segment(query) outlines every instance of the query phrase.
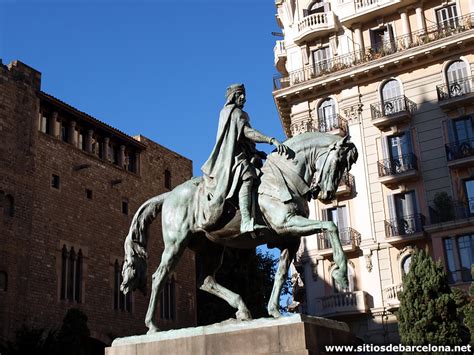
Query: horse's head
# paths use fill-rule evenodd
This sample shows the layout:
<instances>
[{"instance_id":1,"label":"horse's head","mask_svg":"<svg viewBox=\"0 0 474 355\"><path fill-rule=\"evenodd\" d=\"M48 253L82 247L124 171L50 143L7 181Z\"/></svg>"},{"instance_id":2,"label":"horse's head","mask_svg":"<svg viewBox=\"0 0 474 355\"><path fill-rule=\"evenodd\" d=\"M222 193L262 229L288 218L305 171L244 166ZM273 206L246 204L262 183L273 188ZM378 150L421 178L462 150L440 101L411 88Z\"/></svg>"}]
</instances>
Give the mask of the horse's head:
<instances>
[{"instance_id":1,"label":"horse's head","mask_svg":"<svg viewBox=\"0 0 474 355\"><path fill-rule=\"evenodd\" d=\"M334 199L340 181L345 171L349 171L352 165L357 161L358 155L357 149L353 143L349 141L349 136L346 136L338 141L329 145L326 151L324 151L318 154L316 161L315 173L312 188L314 197L322 201L327 202Z\"/></svg>"}]
</instances>

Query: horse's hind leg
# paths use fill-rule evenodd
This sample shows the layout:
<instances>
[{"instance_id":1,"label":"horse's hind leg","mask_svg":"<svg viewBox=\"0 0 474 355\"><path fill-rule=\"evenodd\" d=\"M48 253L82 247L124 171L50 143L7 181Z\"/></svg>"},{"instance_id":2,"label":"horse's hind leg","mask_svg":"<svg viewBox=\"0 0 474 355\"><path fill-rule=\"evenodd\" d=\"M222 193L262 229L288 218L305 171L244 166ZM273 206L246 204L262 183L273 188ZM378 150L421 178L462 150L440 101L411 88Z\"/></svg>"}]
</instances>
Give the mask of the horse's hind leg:
<instances>
[{"instance_id":1,"label":"horse's hind leg","mask_svg":"<svg viewBox=\"0 0 474 355\"><path fill-rule=\"evenodd\" d=\"M237 309L236 318L240 320L247 320L252 319L251 314L240 295L232 291L217 283L215 279L215 274L221 265L223 256L224 248L211 248L207 250L206 257L206 263L202 282L199 288L202 290L212 294L226 301L231 306Z\"/></svg>"},{"instance_id":2,"label":"horse's hind leg","mask_svg":"<svg viewBox=\"0 0 474 355\"><path fill-rule=\"evenodd\" d=\"M154 319L158 298L170 273L175 267L186 247L186 242L185 244L186 237L179 238L180 233L169 233L164 239L165 243L165 248L162 254L160 265L152 276L152 290L149 305L145 319L145 324L149 329L148 333L152 333L159 330L156 325ZM173 234L175 234L175 238L173 238Z\"/></svg>"},{"instance_id":3,"label":"horse's hind leg","mask_svg":"<svg viewBox=\"0 0 474 355\"><path fill-rule=\"evenodd\" d=\"M299 244L299 243L286 248L281 250L281 252L277 271L275 275L273 289L267 306L268 314L272 317L277 318L281 316L279 309L279 302L282 288L287 278L288 272L289 267L291 262L294 258L296 254Z\"/></svg>"}]
</instances>

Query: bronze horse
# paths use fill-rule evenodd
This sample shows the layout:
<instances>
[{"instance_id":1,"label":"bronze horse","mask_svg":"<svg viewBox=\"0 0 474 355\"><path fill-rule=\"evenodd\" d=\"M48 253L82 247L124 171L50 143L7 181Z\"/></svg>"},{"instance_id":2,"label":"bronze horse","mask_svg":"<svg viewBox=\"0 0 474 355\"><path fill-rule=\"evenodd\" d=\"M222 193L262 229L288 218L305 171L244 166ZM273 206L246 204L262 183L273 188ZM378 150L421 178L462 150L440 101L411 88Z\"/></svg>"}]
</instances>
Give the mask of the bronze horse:
<instances>
[{"instance_id":1,"label":"bronze horse","mask_svg":"<svg viewBox=\"0 0 474 355\"><path fill-rule=\"evenodd\" d=\"M308 132L289 139L284 143L292 152L291 156L282 156L274 152L269 154L262 170L261 182L258 189L258 200L257 219L269 228L253 233L240 234L240 216L238 210L229 204L217 225L211 230L204 231L197 226L197 214L203 201L200 186L203 178L194 178L176 187L170 192L151 198L142 205L135 214L128 234L125 241L125 258L122 273L124 278L120 289L125 293L137 289L146 290L146 280L148 227L161 210L164 249L159 266L153 276L151 297L145 321L150 333L159 331L154 322L154 316L159 295L164 286L169 274L175 267L186 247L196 251L206 250L205 273L199 283L201 289L224 299L233 307L237 309L236 318L242 320L251 319L250 313L240 296L218 284L214 277L215 272L220 264L224 247L251 248L264 244L279 248L281 252L272 292L267 308L269 315L276 318L281 316L279 309L279 300L281 289L286 279L290 263L295 256L301 237L324 231L328 232L337 268L333 276L342 287L347 288L347 261L340 242L336 225L330 221L309 220L308 200L312 197L325 201L333 200L342 175L356 162L358 154L355 146L348 138L316 132Z\"/></svg>"}]
</instances>

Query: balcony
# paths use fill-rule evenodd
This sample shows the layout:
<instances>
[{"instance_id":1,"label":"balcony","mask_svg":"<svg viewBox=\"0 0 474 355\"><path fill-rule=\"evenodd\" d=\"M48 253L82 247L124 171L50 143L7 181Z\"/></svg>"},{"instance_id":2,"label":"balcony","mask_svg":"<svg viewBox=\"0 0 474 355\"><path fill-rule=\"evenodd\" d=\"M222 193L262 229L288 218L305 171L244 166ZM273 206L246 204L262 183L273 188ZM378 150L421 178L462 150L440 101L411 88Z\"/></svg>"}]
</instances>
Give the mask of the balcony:
<instances>
[{"instance_id":1,"label":"balcony","mask_svg":"<svg viewBox=\"0 0 474 355\"><path fill-rule=\"evenodd\" d=\"M386 303L388 309L392 310L397 309L399 308L400 302L398 296L399 292L403 291L403 286L402 282L397 284L393 284L388 286L383 289L383 296Z\"/></svg>"},{"instance_id":2,"label":"balcony","mask_svg":"<svg viewBox=\"0 0 474 355\"><path fill-rule=\"evenodd\" d=\"M409 153L395 158L380 160L378 163L378 167L379 181L384 184L389 185L396 184L405 181L411 180L418 177L417 157L413 153Z\"/></svg>"},{"instance_id":3,"label":"balcony","mask_svg":"<svg viewBox=\"0 0 474 355\"><path fill-rule=\"evenodd\" d=\"M451 200L445 205L441 207L431 206L429 207L430 219L430 224L437 224L450 222L455 221L463 220L474 216L474 197L466 201L455 201Z\"/></svg>"},{"instance_id":4,"label":"balcony","mask_svg":"<svg viewBox=\"0 0 474 355\"><path fill-rule=\"evenodd\" d=\"M338 114L336 114L331 116L319 119L317 125L316 130L323 133L332 133L337 134L341 136L346 136L348 131L348 126L347 121Z\"/></svg>"},{"instance_id":5,"label":"balcony","mask_svg":"<svg viewBox=\"0 0 474 355\"><path fill-rule=\"evenodd\" d=\"M277 40L274 49L274 64L276 68L279 72L283 74L287 74L287 71L285 66L287 58L286 50L285 47L284 40Z\"/></svg>"},{"instance_id":6,"label":"balcony","mask_svg":"<svg viewBox=\"0 0 474 355\"><path fill-rule=\"evenodd\" d=\"M449 109L462 106L472 102L474 98L474 93L472 89L473 80L472 76L457 80L446 84L436 86L437 91L439 104L441 108Z\"/></svg>"},{"instance_id":7,"label":"balcony","mask_svg":"<svg viewBox=\"0 0 474 355\"><path fill-rule=\"evenodd\" d=\"M375 48L366 47L366 50L359 50L345 54L336 56L318 64L316 67L312 65L284 74L278 74L273 77L274 90L279 90L311 80L320 77L345 70L349 73L353 73L353 70L363 64L373 62L382 58L386 57L419 47L425 47L420 49L420 53L425 53L428 44L440 41L458 34L472 29L474 25L471 20L474 14L469 14L457 17L452 26L441 27L436 24L427 28L426 30L414 31L407 35L399 36L385 42Z\"/></svg>"},{"instance_id":8,"label":"balcony","mask_svg":"<svg viewBox=\"0 0 474 355\"><path fill-rule=\"evenodd\" d=\"M396 125L410 120L413 112L416 110L417 106L415 103L404 96L393 98L371 105L372 124L382 130L389 128Z\"/></svg>"},{"instance_id":9,"label":"balcony","mask_svg":"<svg viewBox=\"0 0 474 355\"><path fill-rule=\"evenodd\" d=\"M399 4L401 0L355 0L353 1L339 1L337 8L337 12L339 17L341 21L354 20L360 21L359 17L368 14L369 12L373 19L378 14L373 11L380 11L386 7L390 6L394 4Z\"/></svg>"},{"instance_id":10,"label":"balcony","mask_svg":"<svg viewBox=\"0 0 474 355\"><path fill-rule=\"evenodd\" d=\"M412 214L414 215L405 216L385 221L385 231L387 242L394 243L403 241L416 239L424 236L424 229L425 219L422 214Z\"/></svg>"},{"instance_id":11,"label":"balcony","mask_svg":"<svg viewBox=\"0 0 474 355\"><path fill-rule=\"evenodd\" d=\"M305 17L298 23L298 34L295 36L294 41L298 45L304 42L315 38L319 36L324 35L331 31L335 29L334 15L332 11L326 11L328 12L315 13Z\"/></svg>"},{"instance_id":12,"label":"balcony","mask_svg":"<svg viewBox=\"0 0 474 355\"><path fill-rule=\"evenodd\" d=\"M338 197L351 196L354 190L354 176L346 172L342 177L339 183L338 188L336 192L336 196Z\"/></svg>"},{"instance_id":13,"label":"balcony","mask_svg":"<svg viewBox=\"0 0 474 355\"><path fill-rule=\"evenodd\" d=\"M336 294L316 299L316 315L326 317L333 316L337 316L366 313L369 311L368 296L365 291L356 291L352 292L338 293Z\"/></svg>"},{"instance_id":14,"label":"balcony","mask_svg":"<svg viewBox=\"0 0 474 355\"><path fill-rule=\"evenodd\" d=\"M446 154L448 162L448 166L451 168L461 168L465 167L474 166L474 139L470 139L466 140L462 140L458 142L447 144L445 146L446 150Z\"/></svg>"},{"instance_id":15,"label":"balcony","mask_svg":"<svg viewBox=\"0 0 474 355\"><path fill-rule=\"evenodd\" d=\"M341 228L339 231L339 238L344 251L348 252L355 251L358 247L360 243L361 239L361 235L353 228L348 227L346 228ZM318 244L319 254L325 256L332 254L332 249L327 232L322 232L317 234L318 240Z\"/></svg>"}]
</instances>

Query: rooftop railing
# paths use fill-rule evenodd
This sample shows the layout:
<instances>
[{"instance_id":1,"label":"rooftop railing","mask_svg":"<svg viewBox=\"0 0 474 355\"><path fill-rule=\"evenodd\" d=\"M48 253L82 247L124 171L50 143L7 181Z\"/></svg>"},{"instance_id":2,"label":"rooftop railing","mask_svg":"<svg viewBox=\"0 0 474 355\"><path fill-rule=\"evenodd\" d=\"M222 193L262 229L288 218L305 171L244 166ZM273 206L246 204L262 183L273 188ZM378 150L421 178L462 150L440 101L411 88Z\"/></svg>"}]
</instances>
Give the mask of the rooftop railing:
<instances>
[{"instance_id":1,"label":"rooftop railing","mask_svg":"<svg viewBox=\"0 0 474 355\"><path fill-rule=\"evenodd\" d=\"M412 214L414 215L404 216L388 220L385 221L385 229L386 237L388 238L400 236L410 235L419 233L423 231L423 227L425 223L425 217L421 214Z\"/></svg>"},{"instance_id":2,"label":"rooftop railing","mask_svg":"<svg viewBox=\"0 0 474 355\"><path fill-rule=\"evenodd\" d=\"M378 169L379 177L383 177L393 175L397 175L412 170L417 170L417 158L415 154L411 153L403 155L394 158L386 159L378 161Z\"/></svg>"},{"instance_id":3,"label":"rooftop railing","mask_svg":"<svg viewBox=\"0 0 474 355\"><path fill-rule=\"evenodd\" d=\"M442 101L462 96L473 92L472 88L472 84L473 76L468 76L470 77L461 78L450 82L446 84L438 85L436 86L439 101Z\"/></svg>"},{"instance_id":4,"label":"rooftop railing","mask_svg":"<svg viewBox=\"0 0 474 355\"><path fill-rule=\"evenodd\" d=\"M436 24L425 29L412 32L406 35L400 36L384 41L378 43L363 50L358 50L345 54L335 56L327 60L291 72L287 75L278 74L273 77L274 90L279 90L309 80L375 60L385 56L389 55L445 38L449 37L468 30L474 28L474 13L454 18L449 24Z\"/></svg>"},{"instance_id":5,"label":"rooftop railing","mask_svg":"<svg viewBox=\"0 0 474 355\"><path fill-rule=\"evenodd\" d=\"M372 119L378 119L384 117L388 117L402 112L411 113L415 111L417 106L414 102L410 100L405 96L401 96L389 99L370 105L371 109Z\"/></svg>"},{"instance_id":6,"label":"rooftop railing","mask_svg":"<svg viewBox=\"0 0 474 355\"><path fill-rule=\"evenodd\" d=\"M451 143L445 145L447 160L450 161L456 160L474 156L474 138L470 138L472 139L462 140L457 142Z\"/></svg>"}]
</instances>

